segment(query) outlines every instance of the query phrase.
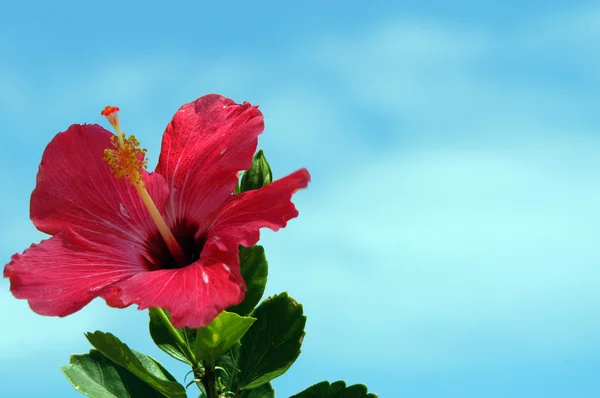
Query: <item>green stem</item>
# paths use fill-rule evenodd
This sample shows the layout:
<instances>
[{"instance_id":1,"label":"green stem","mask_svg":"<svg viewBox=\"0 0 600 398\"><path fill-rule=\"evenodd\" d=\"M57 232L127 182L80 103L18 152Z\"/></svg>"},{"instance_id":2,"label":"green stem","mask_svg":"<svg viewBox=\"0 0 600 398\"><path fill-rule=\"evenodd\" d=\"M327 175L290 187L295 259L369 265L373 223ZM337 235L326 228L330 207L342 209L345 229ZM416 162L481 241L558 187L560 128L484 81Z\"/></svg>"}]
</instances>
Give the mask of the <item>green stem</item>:
<instances>
[{"instance_id":1,"label":"green stem","mask_svg":"<svg viewBox=\"0 0 600 398\"><path fill-rule=\"evenodd\" d=\"M206 373L202 376L199 371L199 364L194 353L190 349L188 345L180 333L178 329L174 327L164 310L160 308L156 308L160 319L167 329L177 344L182 350L187 359L191 362L194 375L196 379L201 379L201 382L204 386L207 398L218 398L218 394L216 380L215 365L206 363L204 368Z\"/></svg>"},{"instance_id":2,"label":"green stem","mask_svg":"<svg viewBox=\"0 0 600 398\"><path fill-rule=\"evenodd\" d=\"M173 326L163 309L157 307L157 312L160 319L176 342L179 347L183 350L186 357L192 364L194 369L197 365L197 361L195 355L191 350L181 335L178 329Z\"/></svg>"},{"instance_id":3,"label":"green stem","mask_svg":"<svg viewBox=\"0 0 600 398\"><path fill-rule=\"evenodd\" d=\"M205 363L205 374L202 380L207 398L218 398L218 393L217 389L215 368L214 364Z\"/></svg>"}]
</instances>

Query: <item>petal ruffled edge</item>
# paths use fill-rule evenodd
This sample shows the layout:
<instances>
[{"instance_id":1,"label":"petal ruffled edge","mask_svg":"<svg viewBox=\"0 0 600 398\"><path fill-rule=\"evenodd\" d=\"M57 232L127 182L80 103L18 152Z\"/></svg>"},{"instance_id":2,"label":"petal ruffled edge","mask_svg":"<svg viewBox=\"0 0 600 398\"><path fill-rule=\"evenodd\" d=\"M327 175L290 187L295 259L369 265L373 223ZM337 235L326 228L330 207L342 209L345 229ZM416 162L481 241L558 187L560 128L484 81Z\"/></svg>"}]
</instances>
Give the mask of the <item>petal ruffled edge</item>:
<instances>
[{"instance_id":1,"label":"petal ruffled edge","mask_svg":"<svg viewBox=\"0 0 600 398\"><path fill-rule=\"evenodd\" d=\"M209 253L216 249L221 251L236 252L239 244L249 247L257 243L260 237L259 228L267 227L275 231L286 226L289 220L298 216L298 212L291 200L294 193L307 186L310 180L310 175L307 169L301 169L289 175L259 189L233 195L221 206L213 217L205 233L207 241L204 249Z\"/></svg>"},{"instance_id":2,"label":"petal ruffled edge","mask_svg":"<svg viewBox=\"0 0 600 398\"><path fill-rule=\"evenodd\" d=\"M248 169L251 165L253 155L256 149L259 135L263 132L264 124L263 115L258 109L247 102L238 105L232 100L216 94L202 96L194 102L185 104L178 110L164 132L160 157L156 171L164 176L168 184L170 195L166 209L166 213L171 225L182 219L192 219L201 224L206 217L214 212L232 193L236 185L239 171Z\"/></svg>"},{"instance_id":3,"label":"petal ruffled edge","mask_svg":"<svg viewBox=\"0 0 600 398\"><path fill-rule=\"evenodd\" d=\"M98 125L79 125L75 124L55 136L47 146L43 154L36 180L36 186L31 196L30 217L39 230L52 235L71 229L91 240L101 241L107 236L115 236L143 245L145 238L157 229L150 215L132 184L126 179L119 179L114 176L104 158L104 150L112 147L111 138L115 135ZM168 194L167 184L161 175L156 173L149 174L143 171L143 179L148 191L158 208L162 210Z\"/></svg>"},{"instance_id":4,"label":"petal ruffled edge","mask_svg":"<svg viewBox=\"0 0 600 398\"><path fill-rule=\"evenodd\" d=\"M172 325L178 328L188 327L195 328L206 326L223 310L242 301L245 295L245 284L239 270L239 263L229 264L222 262L217 262L210 264L202 259L183 268L139 273L117 284L112 288L114 301L118 295L119 304L125 305L137 304L140 310L153 307L159 307L170 311Z\"/></svg>"},{"instance_id":5,"label":"petal ruffled edge","mask_svg":"<svg viewBox=\"0 0 600 398\"><path fill-rule=\"evenodd\" d=\"M10 280L10 290L16 298L27 300L32 310L41 315L64 317L78 311L95 298L104 295L107 289L116 283L144 270L140 263L135 261L135 253L114 254L120 252L118 247L104 245L89 241L73 231L60 233L37 244L33 244L21 254L13 255L10 263L5 266L3 275Z\"/></svg>"}]
</instances>

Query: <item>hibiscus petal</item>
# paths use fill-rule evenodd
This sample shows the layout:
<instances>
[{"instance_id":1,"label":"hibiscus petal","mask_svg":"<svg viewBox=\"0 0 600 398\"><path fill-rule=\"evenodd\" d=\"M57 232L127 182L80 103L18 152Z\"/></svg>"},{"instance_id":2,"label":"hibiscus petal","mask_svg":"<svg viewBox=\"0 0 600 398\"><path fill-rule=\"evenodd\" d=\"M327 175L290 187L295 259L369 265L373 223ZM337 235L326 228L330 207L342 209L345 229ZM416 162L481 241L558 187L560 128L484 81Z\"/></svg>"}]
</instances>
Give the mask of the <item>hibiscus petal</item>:
<instances>
[{"instance_id":1,"label":"hibiscus petal","mask_svg":"<svg viewBox=\"0 0 600 398\"><path fill-rule=\"evenodd\" d=\"M310 180L310 174L306 169L302 169L259 189L231 196L216 213L205 233L206 243L202 255L216 255L215 250L235 252L240 244L249 247L257 243L259 239L259 228L267 227L275 231L286 226L288 220L297 216L298 212L291 200L292 195L299 189L305 188Z\"/></svg>"},{"instance_id":2,"label":"hibiscus petal","mask_svg":"<svg viewBox=\"0 0 600 398\"><path fill-rule=\"evenodd\" d=\"M44 152L37 177L37 185L31 196L30 212L32 221L40 231L50 234L55 234L68 229L73 229L86 238L101 242L107 236L114 236L131 241L139 250L143 250L143 242L148 235L156 231L156 227L133 185L126 178L117 179L110 171L108 163L103 159L105 148L113 148L109 138L114 135L98 125L73 125L64 132L57 134L48 145ZM168 194L166 183L160 174L143 172L143 179L147 189L160 210L163 206Z\"/></svg>"},{"instance_id":3,"label":"hibiscus petal","mask_svg":"<svg viewBox=\"0 0 600 398\"><path fill-rule=\"evenodd\" d=\"M222 263L215 263L208 265L204 260L200 260L183 268L140 273L116 285L120 294L120 301L126 305L137 303L140 310L145 308L156 307L167 309L170 313L172 323L179 328L187 327L194 328L206 326L223 310L242 301L245 293L245 284L239 270L239 265L229 265Z\"/></svg>"},{"instance_id":4,"label":"hibiscus petal","mask_svg":"<svg viewBox=\"0 0 600 398\"><path fill-rule=\"evenodd\" d=\"M221 96L212 94L204 96L193 102L183 105L176 113L164 133L161 152L156 172L164 175L170 190L170 199L166 208L166 213L172 226L181 219L194 220L201 224L207 215L215 211L232 193L236 185L239 171L249 169L257 146L257 138L264 128L262 113L255 107L246 102L242 105L236 104L231 100Z\"/></svg>"},{"instance_id":5,"label":"hibiscus petal","mask_svg":"<svg viewBox=\"0 0 600 398\"><path fill-rule=\"evenodd\" d=\"M109 245L92 242L71 230L54 236L30 247L21 254L13 255L10 263L5 266L4 277L10 278L11 291L15 297L28 300L32 310L41 315L56 316L66 316L79 310L96 297L104 294L105 290L116 282L120 281L144 269L136 255L115 241Z\"/></svg>"}]
</instances>

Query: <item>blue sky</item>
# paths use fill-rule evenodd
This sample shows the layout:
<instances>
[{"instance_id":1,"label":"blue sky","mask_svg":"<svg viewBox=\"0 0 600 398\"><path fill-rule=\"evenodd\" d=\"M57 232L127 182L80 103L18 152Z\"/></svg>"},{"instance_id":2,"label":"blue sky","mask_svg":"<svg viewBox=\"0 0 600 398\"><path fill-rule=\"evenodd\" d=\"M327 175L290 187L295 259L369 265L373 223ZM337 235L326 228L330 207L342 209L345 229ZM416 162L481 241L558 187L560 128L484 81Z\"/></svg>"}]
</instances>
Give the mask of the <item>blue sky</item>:
<instances>
[{"instance_id":1,"label":"blue sky","mask_svg":"<svg viewBox=\"0 0 600 398\"><path fill-rule=\"evenodd\" d=\"M314 176L310 188L297 194L300 217L277 233L265 232L262 239L270 264L269 295L285 290L303 304L308 320L303 352L296 364L274 384L279 397L286 397L317 381L345 379L350 383L364 382L382 397L600 397L600 244L600 114L598 110L600 86L600 8L592 2L477 2L473 1L363 2L335 1L321 2L164 2L90 3L70 1L6 3L0 6L0 130L2 134L0 192L1 254L5 261L42 237L28 220L28 203L42 151L53 135L74 123L105 123L98 114L107 103L120 106L123 129L136 135L149 151L150 163L157 161L161 132L179 106L211 91L261 105L267 128L260 142L278 178L305 165ZM156 356L180 378L188 371L154 347L148 337L146 311L109 309L99 300L66 319L39 317L10 295L7 279L0 281L0 397L78 397L59 370L71 354L90 349L82 333L98 329L113 332L133 348Z\"/></svg>"}]
</instances>

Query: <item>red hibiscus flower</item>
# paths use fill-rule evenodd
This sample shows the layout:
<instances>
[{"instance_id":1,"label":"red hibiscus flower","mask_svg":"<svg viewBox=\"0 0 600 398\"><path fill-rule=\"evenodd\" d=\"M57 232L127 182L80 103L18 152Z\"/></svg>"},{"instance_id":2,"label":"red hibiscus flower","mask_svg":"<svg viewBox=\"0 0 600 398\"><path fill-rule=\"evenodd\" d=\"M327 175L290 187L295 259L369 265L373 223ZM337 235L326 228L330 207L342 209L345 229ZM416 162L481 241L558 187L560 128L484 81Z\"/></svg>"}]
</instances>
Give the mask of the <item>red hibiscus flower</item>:
<instances>
[{"instance_id":1,"label":"red hibiscus flower","mask_svg":"<svg viewBox=\"0 0 600 398\"><path fill-rule=\"evenodd\" d=\"M303 169L256 190L233 195L239 171L248 169L264 126L262 112L247 102L241 105L219 95L208 95L181 106L164 132L158 166L152 174L144 171L144 153L133 136L126 138L119 129L116 108L106 108L105 113L117 131L117 136L97 125L74 125L55 136L44 151L31 201L30 214L35 227L52 236L12 257L4 270L4 276L10 278L11 290L15 297L25 299L37 314L65 317L79 310L96 297L103 297L110 306L121 307L138 304L139 309L158 307L170 310L172 323L178 327L200 327L208 324L223 310L242 301L245 294L245 284L240 272L238 245L251 246L257 243L261 226L277 230L299 214L290 200L294 192L307 186L311 175Z\"/></svg>"}]
</instances>

